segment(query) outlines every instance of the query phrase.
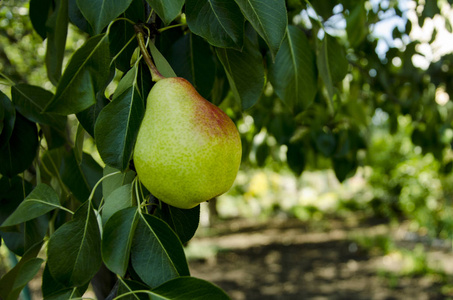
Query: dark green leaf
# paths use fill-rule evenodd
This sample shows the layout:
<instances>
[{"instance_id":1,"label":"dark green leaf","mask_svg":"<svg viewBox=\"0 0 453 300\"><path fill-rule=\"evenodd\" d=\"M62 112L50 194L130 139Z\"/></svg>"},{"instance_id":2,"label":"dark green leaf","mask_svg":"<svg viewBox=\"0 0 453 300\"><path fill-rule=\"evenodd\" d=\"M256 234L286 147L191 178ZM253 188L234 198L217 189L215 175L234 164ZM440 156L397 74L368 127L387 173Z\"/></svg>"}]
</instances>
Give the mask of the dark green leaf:
<instances>
[{"instance_id":1,"label":"dark green leaf","mask_svg":"<svg viewBox=\"0 0 453 300\"><path fill-rule=\"evenodd\" d=\"M285 35L286 27L288 22L287 17L287 12L284 0L271 1L253 0L235 0L245 17L264 40L270 48L272 57L274 59Z\"/></svg>"},{"instance_id":2,"label":"dark green leaf","mask_svg":"<svg viewBox=\"0 0 453 300\"><path fill-rule=\"evenodd\" d=\"M42 280L42 286L41 288L44 300L66 300L71 298L71 295L73 298L77 297L81 297L84 293L88 286L88 284L79 288L68 288L61 284L53 278L49 271L47 263L43 271Z\"/></svg>"},{"instance_id":3,"label":"dark green leaf","mask_svg":"<svg viewBox=\"0 0 453 300\"><path fill-rule=\"evenodd\" d=\"M144 102L138 91L136 79L138 69L134 67L126 74L120 82L114 96L113 101L102 110L98 117L95 127L95 138L97 143L97 147L102 159L106 164L123 171L128 167L132 154L133 148L144 113Z\"/></svg>"},{"instance_id":4,"label":"dark green leaf","mask_svg":"<svg viewBox=\"0 0 453 300\"><path fill-rule=\"evenodd\" d=\"M138 45L135 36L135 32L131 24L125 20L121 20L116 22L112 25L111 30L109 34L109 41L111 56L113 57L117 56L115 59L115 65L120 71L127 72L131 67L131 58L134 52ZM127 43L128 45L124 48Z\"/></svg>"},{"instance_id":5,"label":"dark green leaf","mask_svg":"<svg viewBox=\"0 0 453 300\"><path fill-rule=\"evenodd\" d=\"M135 172L130 170L124 173L120 173L113 175L110 176L106 178L102 181L102 190L104 198L107 198L113 191L122 186L131 183L135 177ZM120 171L119 170L108 166L106 166L103 171L103 176L116 172Z\"/></svg>"},{"instance_id":6,"label":"dark green leaf","mask_svg":"<svg viewBox=\"0 0 453 300\"><path fill-rule=\"evenodd\" d=\"M100 34L105 27L112 21L125 11L129 6L133 0L117 0L113 1L103 0L77 0L77 4L80 10L84 16L92 26L95 34Z\"/></svg>"},{"instance_id":7,"label":"dark green leaf","mask_svg":"<svg viewBox=\"0 0 453 300\"><path fill-rule=\"evenodd\" d=\"M164 220L175 232L178 236L182 244L187 243L194 235L199 225L200 209L199 205L191 209L182 209L178 208L162 203L162 208L160 211L160 218Z\"/></svg>"},{"instance_id":8,"label":"dark green leaf","mask_svg":"<svg viewBox=\"0 0 453 300\"><path fill-rule=\"evenodd\" d=\"M346 179L354 174L356 169L357 169L357 161L356 159L346 158L333 158L333 168L336 176L339 181L342 182Z\"/></svg>"},{"instance_id":9,"label":"dark green leaf","mask_svg":"<svg viewBox=\"0 0 453 300\"><path fill-rule=\"evenodd\" d=\"M181 242L176 235L166 223L156 217L149 215L142 215L137 226L132 244L131 253L132 266L143 282L152 287L159 285L173 278L180 276L190 275L187 263Z\"/></svg>"},{"instance_id":10,"label":"dark green leaf","mask_svg":"<svg viewBox=\"0 0 453 300\"><path fill-rule=\"evenodd\" d=\"M81 165L78 163L73 148L68 152L63 152L63 159L60 168L61 179L79 201L83 203L88 199L92 189L96 183L102 176L102 169L92 157L88 153L83 153ZM94 197L94 202L98 205L102 196L100 190L96 190Z\"/></svg>"},{"instance_id":11,"label":"dark green leaf","mask_svg":"<svg viewBox=\"0 0 453 300\"><path fill-rule=\"evenodd\" d=\"M335 136L329 131L327 132L321 131L316 133L315 142L318 149L324 156L329 157L333 155L335 151L336 147L336 143Z\"/></svg>"},{"instance_id":12,"label":"dark green leaf","mask_svg":"<svg viewBox=\"0 0 453 300\"><path fill-rule=\"evenodd\" d=\"M333 99L335 92L334 86L336 82L342 80L347 73L348 62L346 58L346 54L343 47L339 44L335 38L331 36L326 33L318 49L317 60L317 65L319 73L325 84L329 95L330 99Z\"/></svg>"},{"instance_id":13,"label":"dark green leaf","mask_svg":"<svg viewBox=\"0 0 453 300\"><path fill-rule=\"evenodd\" d=\"M47 104L52 99L53 95L52 93L40 87L24 84L18 84L11 87L12 100L18 111L32 122L53 126L57 130L61 132L65 132L66 121L67 117L48 113L42 113L42 111Z\"/></svg>"},{"instance_id":14,"label":"dark green leaf","mask_svg":"<svg viewBox=\"0 0 453 300\"><path fill-rule=\"evenodd\" d=\"M47 213L60 206L58 195L56 193L52 188L45 184L41 183L24 199L16 210L9 216L7 220L1 224L1 227L12 226L30 220Z\"/></svg>"},{"instance_id":15,"label":"dark green leaf","mask_svg":"<svg viewBox=\"0 0 453 300\"><path fill-rule=\"evenodd\" d=\"M68 3L68 8L69 20L82 31L87 33L91 35L93 35L93 30L88 22L85 18L77 5L76 0L69 0Z\"/></svg>"},{"instance_id":16,"label":"dark green leaf","mask_svg":"<svg viewBox=\"0 0 453 300\"><path fill-rule=\"evenodd\" d=\"M0 298L6 300L15 300L19 298L20 292L25 286L36 274L38 272L43 260L39 258L36 258L42 246L42 243L37 243L26 252L16 266L12 269L0 279Z\"/></svg>"},{"instance_id":17,"label":"dark green leaf","mask_svg":"<svg viewBox=\"0 0 453 300\"><path fill-rule=\"evenodd\" d=\"M216 66L214 61L212 52L209 45L203 39L196 35L190 33L183 36L174 43L166 56L169 62L178 76L187 79L204 98L209 98L211 91L213 87L216 70Z\"/></svg>"},{"instance_id":18,"label":"dark green leaf","mask_svg":"<svg viewBox=\"0 0 453 300\"><path fill-rule=\"evenodd\" d=\"M169 281L152 290L152 294L150 294L150 299L156 300L169 299L181 299L204 300L216 299L217 300L230 299L228 295L221 289L215 285L204 280L193 277L180 277Z\"/></svg>"},{"instance_id":19,"label":"dark green leaf","mask_svg":"<svg viewBox=\"0 0 453 300\"><path fill-rule=\"evenodd\" d=\"M29 9L29 14L30 20L36 32L40 35L43 40L47 37L46 23L48 19L50 10L52 5L52 0L30 0Z\"/></svg>"},{"instance_id":20,"label":"dark green leaf","mask_svg":"<svg viewBox=\"0 0 453 300\"><path fill-rule=\"evenodd\" d=\"M286 37L281 46L274 63L271 63L269 69L269 79L278 97L282 100L294 111L307 108L312 103L317 92L317 74L315 56L311 49L307 38L303 32L294 26L288 26Z\"/></svg>"},{"instance_id":21,"label":"dark green leaf","mask_svg":"<svg viewBox=\"0 0 453 300\"><path fill-rule=\"evenodd\" d=\"M290 144L288 145L287 156L287 161L288 165L293 172L298 176L300 176L305 168L306 162L306 157L304 149L305 150L301 144Z\"/></svg>"},{"instance_id":22,"label":"dark green leaf","mask_svg":"<svg viewBox=\"0 0 453 300\"><path fill-rule=\"evenodd\" d=\"M263 59L258 47L258 39L256 34L252 28L248 27L246 32L246 36L242 52L231 49L223 49L217 48L217 54L225 70L231 88L236 98L241 104L243 109L247 109L253 106L260 98L264 85L264 72Z\"/></svg>"},{"instance_id":23,"label":"dark green leaf","mask_svg":"<svg viewBox=\"0 0 453 300\"><path fill-rule=\"evenodd\" d=\"M16 118L16 112L15 108L13 104L7 96L0 91L0 104L3 109L3 117L2 121L3 125L3 130L1 131L0 138L0 149L7 145L10 138L12 134Z\"/></svg>"},{"instance_id":24,"label":"dark green leaf","mask_svg":"<svg viewBox=\"0 0 453 300\"><path fill-rule=\"evenodd\" d=\"M270 148L266 141L264 141L264 142L257 146L255 154L256 160L258 167L264 167L267 159L270 153Z\"/></svg>"},{"instance_id":25,"label":"dark green leaf","mask_svg":"<svg viewBox=\"0 0 453 300\"><path fill-rule=\"evenodd\" d=\"M66 115L83 111L96 103L96 94L105 89L107 83L110 78L110 59L108 38L104 35L98 35L91 38L80 48L73 54L60 80L54 97L45 108L45 112L53 112Z\"/></svg>"},{"instance_id":26,"label":"dark green leaf","mask_svg":"<svg viewBox=\"0 0 453 300\"><path fill-rule=\"evenodd\" d=\"M79 123L77 127L77 130L75 138L74 151L75 156L76 160L79 164L82 162L83 154L83 148L85 131L83 128L83 126Z\"/></svg>"},{"instance_id":27,"label":"dark green leaf","mask_svg":"<svg viewBox=\"0 0 453 300\"><path fill-rule=\"evenodd\" d=\"M0 208L1 206L0 215L0 223L3 223L14 211L18 207L20 203L25 197L25 195L29 194L32 190L32 185L27 181L18 176L12 178L2 177L0 179Z\"/></svg>"},{"instance_id":28,"label":"dark green leaf","mask_svg":"<svg viewBox=\"0 0 453 300\"><path fill-rule=\"evenodd\" d=\"M355 6L346 19L347 23L346 28L348 39L351 47L355 47L361 43L364 39L368 33L366 21L366 11L364 5L364 1L359 1Z\"/></svg>"},{"instance_id":29,"label":"dark green leaf","mask_svg":"<svg viewBox=\"0 0 453 300\"><path fill-rule=\"evenodd\" d=\"M49 17L46 23L47 35L46 60L47 74L50 81L56 86L60 80L67 36L69 19L68 14L68 0L57 0L55 8L53 12Z\"/></svg>"},{"instance_id":30,"label":"dark green leaf","mask_svg":"<svg viewBox=\"0 0 453 300\"><path fill-rule=\"evenodd\" d=\"M21 256L31 247L37 243L42 241L47 231L48 227L48 217L44 215L16 226L7 227L3 227L1 232L3 240L8 249L17 255Z\"/></svg>"},{"instance_id":31,"label":"dark green leaf","mask_svg":"<svg viewBox=\"0 0 453 300\"><path fill-rule=\"evenodd\" d=\"M159 17L161 18L165 25L167 25L171 23L180 13L183 5L184 4L184 0L146 0L150 5L156 12Z\"/></svg>"},{"instance_id":32,"label":"dark green leaf","mask_svg":"<svg viewBox=\"0 0 453 300\"><path fill-rule=\"evenodd\" d=\"M95 124L98 116L102 110L106 105L110 103L110 101L105 98L104 95L99 94L96 98L96 104L80 112L76 115L80 123L87 132L93 137L94 137Z\"/></svg>"},{"instance_id":33,"label":"dark green leaf","mask_svg":"<svg viewBox=\"0 0 453 300\"><path fill-rule=\"evenodd\" d=\"M22 172L29 167L35 158L38 145L38 138L36 125L28 120L18 113L16 113L16 118L12 134L8 141L0 150L0 161L2 162L0 165L0 173L6 176L11 177Z\"/></svg>"},{"instance_id":34,"label":"dark green leaf","mask_svg":"<svg viewBox=\"0 0 453 300\"><path fill-rule=\"evenodd\" d=\"M101 242L100 234L97 219L90 202L87 202L76 211L72 220L59 227L50 238L47 253L49 270L52 277L62 284L68 287L81 286L89 282L96 273L101 265L102 260L100 252Z\"/></svg>"},{"instance_id":35,"label":"dark green leaf","mask_svg":"<svg viewBox=\"0 0 453 300\"><path fill-rule=\"evenodd\" d=\"M186 4L185 11L188 25L191 31L192 32L206 39L213 46L225 48L234 48L238 50L242 49L243 39L244 18L237 4L233 1L210 0L206 1L190 0L186 0Z\"/></svg>"},{"instance_id":36,"label":"dark green leaf","mask_svg":"<svg viewBox=\"0 0 453 300\"><path fill-rule=\"evenodd\" d=\"M130 207L117 212L111 217L109 219L106 224L103 232L102 245L102 255L105 265L113 272L123 277L125 274L129 265L130 251L134 234L139 218L137 207Z\"/></svg>"},{"instance_id":37,"label":"dark green leaf","mask_svg":"<svg viewBox=\"0 0 453 300\"><path fill-rule=\"evenodd\" d=\"M133 200L132 193L133 193L131 184L126 184L119 187L112 192L108 196L104 196L105 201L103 206L102 213L102 218L103 224L106 224L110 217L120 210L134 206L133 205Z\"/></svg>"}]
</instances>

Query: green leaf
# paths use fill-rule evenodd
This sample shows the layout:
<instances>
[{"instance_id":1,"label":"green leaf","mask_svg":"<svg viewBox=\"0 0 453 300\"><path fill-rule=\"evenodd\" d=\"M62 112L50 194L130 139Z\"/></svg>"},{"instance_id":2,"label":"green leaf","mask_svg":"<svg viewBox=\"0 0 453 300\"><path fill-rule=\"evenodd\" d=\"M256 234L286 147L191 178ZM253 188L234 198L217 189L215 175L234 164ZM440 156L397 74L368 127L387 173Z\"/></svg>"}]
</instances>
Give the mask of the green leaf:
<instances>
[{"instance_id":1,"label":"green leaf","mask_svg":"<svg viewBox=\"0 0 453 300\"><path fill-rule=\"evenodd\" d=\"M2 120L3 126L3 130L1 131L0 138L0 149L7 145L10 138L12 134L16 118L16 112L15 108L13 104L7 96L0 91L0 105L3 109L3 115L4 115Z\"/></svg>"},{"instance_id":2,"label":"green leaf","mask_svg":"<svg viewBox=\"0 0 453 300\"><path fill-rule=\"evenodd\" d=\"M253 0L235 0L245 17L253 27L269 46L273 60L274 60L276 55L285 35L286 27L288 22L287 17L287 12L284 0L271 1Z\"/></svg>"},{"instance_id":3,"label":"green leaf","mask_svg":"<svg viewBox=\"0 0 453 300\"><path fill-rule=\"evenodd\" d=\"M118 289L117 296L121 296L120 300L149 300L150 298L147 294L143 293L129 294L125 296L123 296L124 294L129 293L133 291L144 290L149 290L149 287L140 282L129 280L121 280Z\"/></svg>"},{"instance_id":4,"label":"green leaf","mask_svg":"<svg viewBox=\"0 0 453 300\"><path fill-rule=\"evenodd\" d=\"M160 73L165 77L177 77L177 76L168 62L165 58L156 47L154 43L150 43L150 48L152 57L157 68Z\"/></svg>"},{"instance_id":5,"label":"green leaf","mask_svg":"<svg viewBox=\"0 0 453 300\"><path fill-rule=\"evenodd\" d=\"M4 222L16 209L24 198L24 194L29 194L32 190L32 185L26 180L18 176L12 178L4 177L4 176L0 178L0 208L1 206L0 215L0 224Z\"/></svg>"},{"instance_id":6,"label":"green leaf","mask_svg":"<svg viewBox=\"0 0 453 300\"><path fill-rule=\"evenodd\" d=\"M26 252L16 266L12 269L0 279L0 298L6 300L14 300L18 299L21 291L25 286L38 272L43 261L41 258L36 258L42 246L42 243L37 243Z\"/></svg>"},{"instance_id":7,"label":"green leaf","mask_svg":"<svg viewBox=\"0 0 453 300\"><path fill-rule=\"evenodd\" d=\"M1 227L12 226L30 220L47 213L60 206L58 195L56 193L52 188L45 184L41 183L25 198L14 212L10 215L6 221L1 224Z\"/></svg>"},{"instance_id":8,"label":"green leaf","mask_svg":"<svg viewBox=\"0 0 453 300\"><path fill-rule=\"evenodd\" d=\"M339 181L342 182L346 179L354 175L355 171L357 168L357 161L354 156L354 158L345 157L337 158L334 157L332 161L333 163L333 168L336 176Z\"/></svg>"},{"instance_id":9,"label":"green leaf","mask_svg":"<svg viewBox=\"0 0 453 300\"><path fill-rule=\"evenodd\" d=\"M61 179L79 201L83 203L87 200L93 187L102 176L102 169L94 159L89 154L85 153L82 154L82 163L78 162L73 148L68 153L65 149L63 153L63 159L61 163L59 172ZM99 188L94 195L94 201L97 205L102 197L103 196Z\"/></svg>"},{"instance_id":10,"label":"green leaf","mask_svg":"<svg viewBox=\"0 0 453 300\"><path fill-rule=\"evenodd\" d=\"M84 110L76 114L78 120L85 130L93 137L94 137L95 125L97 119L100 113L105 106L111 102L105 97L99 93L96 98L96 104L95 104Z\"/></svg>"},{"instance_id":11,"label":"green leaf","mask_svg":"<svg viewBox=\"0 0 453 300\"><path fill-rule=\"evenodd\" d=\"M159 17L161 18L165 25L167 25L171 23L181 12L182 7L184 4L184 0L146 0L150 5L156 12Z\"/></svg>"},{"instance_id":12,"label":"green leaf","mask_svg":"<svg viewBox=\"0 0 453 300\"><path fill-rule=\"evenodd\" d=\"M137 41L135 37L135 32L133 28L130 23L124 20L116 21L112 26L109 35L109 43L111 55L113 57L117 56L115 59L115 66L123 72L127 72L131 67L131 58L135 50L138 46ZM127 42L129 44L126 46Z\"/></svg>"},{"instance_id":13,"label":"green leaf","mask_svg":"<svg viewBox=\"0 0 453 300\"><path fill-rule=\"evenodd\" d=\"M49 17L46 23L47 36L46 59L47 74L50 81L56 86L60 80L67 36L69 19L68 12L68 0L58 0L54 2L56 5L53 13Z\"/></svg>"},{"instance_id":14,"label":"green leaf","mask_svg":"<svg viewBox=\"0 0 453 300\"><path fill-rule=\"evenodd\" d=\"M206 39L213 46L225 48L234 48L238 50L242 49L243 39L244 18L237 4L233 1L209 0L204 1L192 0L186 0L185 12L188 26L192 32Z\"/></svg>"},{"instance_id":15,"label":"green leaf","mask_svg":"<svg viewBox=\"0 0 453 300\"><path fill-rule=\"evenodd\" d=\"M315 141L317 148L325 157L329 157L333 155L337 146L335 136L333 135L331 131L318 131L317 133L316 131Z\"/></svg>"},{"instance_id":16,"label":"green leaf","mask_svg":"<svg viewBox=\"0 0 453 300\"><path fill-rule=\"evenodd\" d=\"M105 0L77 0L77 4L80 10L84 16L92 26L95 34L100 34L105 27L112 21L125 11L129 6L133 0L117 0L113 1Z\"/></svg>"},{"instance_id":17,"label":"green leaf","mask_svg":"<svg viewBox=\"0 0 453 300\"><path fill-rule=\"evenodd\" d=\"M115 175L110 176L106 178L102 181L102 190L104 198L107 198L114 191L120 187L127 184L132 183L132 182L136 175L134 171L130 170L124 173L119 173ZM107 166L106 165L103 171L103 176L119 171L120 170Z\"/></svg>"},{"instance_id":18,"label":"green leaf","mask_svg":"<svg viewBox=\"0 0 453 300\"><path fill-rule=\"evenodd\" d=\"M217 54L224 68L231 88L236 98L241 104L243 109L247 109L253 106L259 99L262 93L264 86L264 73L263 58L258 47L258 39L255 31L251 27L247 27L246 36L242 52L231 49L226 49L216 48Z\"/></svg>"},{"instance_id":19,"label":"green leaf","mask_svg":"<svg viewBox=\"0 0 453 300\"><path fill-rule=\"evenodd\" d=\"M346 76L348 68L348 62L346 58L346 54L344 49L338 42L335 38L325 33L324 39L322 41L318 49L317 58L317 65L319 73L325 84L329 95L330 99L333 99L335 93L335 89L334 84L342 79Z\"/></svg>"},{"instance_id":20,"label":"green leaf","mask_svg":"<svg viewBox=\"0 0 453 300\"><path fill-rule=\"evenodd\" d=\"M66 121L67 117L48 113L42 113L42 111L47 104L52 99L53 95L52 93L40 87L24 84L13 85L11 89L12 100L18 111L32 122L53 126L58 131L65 132Z\"/></svg>"},{"instance_id":21,"label":"green leaf","mask_svg":"<svg viewBox=\"0 0 453 300\"><path fill-rule=\"evenodd\" d=\"M105 202L102 211L102 221L104 225L105 225L109 218L117 212L123 209L128 208L133 206L132 188L132 184L127 184L119 187L107 196L104 196Z\"/></svg>"},{"instance_id":22,"label":"green leaf","mask_svg":"<svg viewBox=\"0 0 453 300\"><path fill-rule=\"evenodd\" d=\"M81 286L89 282L99 269L102 261L100 252L101 240L97 219L90 202L86 201L76 212L72 220L59 227L49 239L47 254L49 271L53 278L65 286L70 287Z\"/></svg>"},{"instance_id":23,"label":"green leaf","mask_svg":"<svg viewBox=\"0 0 453 300\"><path fill-rule=\"evenodd\" d=\"M130 251L134 234L139 218L137 207L130 207L116 212L107 222L103 231L102 246L102 255L105 265L113 272L123 277L125 274L129 265Z\"/></svg>"},{"instance_id":24,"label":"green leaf","mask_svg":"<svg viewBox=\"0 0 453 300\"><path fill-rule=\"evenodd\" d=\"M286 37L281 46L274 63L270 63L269 70L269 79L278 97L287 104L288 107L294 111L307 108L312 103L317 92L317 74L315 56L311 49L307 38L303 32L294 26L288 26Z\"/></svg>"},{"instance_id":25,"label":"green leaf","mask_svg":"<svg viewBox=\"0 0 453 300\"><path fill-rule=\"evenodd\" d=\"M20 256L21 256L36 243L41 241L46 233L48 225L48 219L44 216L40 217L19 225L2 228L1 234L5 244L11 251ZM16 209L24 199L24 195L29 194L32 190L32 185L27 181L17 176L12 178L4 177L0 178L0 222L4 222Z\"/></svg>"},{"instance_id":26,"label":"green leaf","mask_svg":"<svg viewBox=\"0 0 453 300\"><path fill-rule=\"evenodd\" d=\"M16 118L12 134L7 143L0 148L0 161L2 162L0 165L0 174L11 177L22 172L30 166L34 159L37 153L36 153L38 146L38 138L36 125L28 120L18 113L16 113Z\"/></svg>"},{"instance_id":27,"label":"green leaf","mask_svg":"<svg viewBox=\"0 0 453 300\"><path fill-rule=\"evenodd\" d=\"M288 145L287 156L287 161L288 165L293 172L298 176L300 176L305 168L306 162L306 157L303 145L299 144L290 144Z\"/></svg>"},{"instance_id":28,"label":"green leaf","mask_svg":"<svg viewBox=\"0 0 453 300\"><path fill-rule=\"evenodd\" d=\"M181 242L176 235L166 223L156 217L149 215L142 215L138 223L135 233L131 249L131 257L132 265L134 269L143 282L152 287L159 285L170 279L180 276L190 275L187 263Z\"/></svg>"},{"instance_id":29,"label":"green leaf","mask_svg":"<svg viewBox=\"0 0 453 300\"><path fill-rule=\"evenodd\" d=\"M216 299L217 300L230 299L228 295L221 289L215 285L204 280L193 277L179 277L169 281L152 290L152 294L150 294L150 299L162 300L163 299L181 299L204 300Z\"/></svg>"},{"instance_id":30,"label":"green leaf","mask_svg":"<svg viewBox=\"0 0 453 300\"><path fill-rule=\"evenodd\" d=\"M178 208L162 203L162 209L159 211L160 215L159 217L165 221L175 232L178 236L182 244L187 243L194 235L197 229L199 224L200 210L200 204L191 209L182 209Z\"/></svg>"},{"instance_id":31,"label":"green leaf","mask_svg":"<svg viewBox=\"0 0 453 300\"><path fill-rule=\"evenodd\" d=\"M40 35L43 40L47 37L46 23L48 19L52 3L52 0L30 0L29 9L29 14L30 20L36 32Z\"/></svg>"},{"instance_id":32,"label":"green leaf","mask_svg":"<svg viewBox=\"0 0 453 300\"><path fill-rule=\"evenodd\" d=\"M177 40L170 49L166 57L178 76L187 79L204 98L209 98L213 87L216 71L216 67L213 54L208 43L198 36L190 33L188 33Z\"/></svg>"},{"instance_id":33,"label":"green leaf","mask_svg":"<svg viewBox=\"0 0 453 300\"><path fill-rule=\"evenodd\" d=\"M349 42L351 47L356 47L364 40L368 33L368 27L366 23L366 11L364 5L364 0L358 2L349 14L346 19L346 30Z\"/></svg>"},{"instance_id":34,"label":"green leaf","mask_svg":"<svg viewBox=\"0 0 453 300\"><path fill-rule=\"evenodd\" d=\"M73 54L60 80L55 94L53 98L44 109L45 112L54 112L60 114L66 115L83 111L96 103L96 94L104 90L110 78L110 58L108 38L104 35L98 35L91 38L80 48Z\"/></svg>"},{"instance_id":35,"label":"green leaf","mask_svg":"<svg viewBox=\"0 0 453 300\"><path fill-rule=\"evenodd\" d=\"M92 29L90 24L89 23L85 18L77 5L76 0L68 0L68 12L70 21L81 30L84 32L88 33L89 35L93 35L93 29Z\"/></svg>"},{"instance_id":36,"label":"green leaf","mask_svg":"<svg viewBox=\"0 0 453 300\"><path fill-rule=\"evenodd\" d=\"M114 96L113 101L102 110L97 119L95 127L95 138L97 143L97 147L102 159L106 164L123 171L129 166L129 162L131 158L137 134L145 111L144 106L144 102L139 93L136 80L138 68L134 67L126 74L120 82Z\"/></svg>"},{"instance_id":37,"label":"green leaf","mask_svg":"<svg viewBox=\"0 0 453 300\"><path fill-rule=\"evenodd\" d=\"M88 284L79 288L68 288L61 284L53 278L49 271L47 263L43 271L42 280L42 284L41 288L44 300L65 300L77 297L82 297L88 286Z\"/></svg>"}]
</instances>

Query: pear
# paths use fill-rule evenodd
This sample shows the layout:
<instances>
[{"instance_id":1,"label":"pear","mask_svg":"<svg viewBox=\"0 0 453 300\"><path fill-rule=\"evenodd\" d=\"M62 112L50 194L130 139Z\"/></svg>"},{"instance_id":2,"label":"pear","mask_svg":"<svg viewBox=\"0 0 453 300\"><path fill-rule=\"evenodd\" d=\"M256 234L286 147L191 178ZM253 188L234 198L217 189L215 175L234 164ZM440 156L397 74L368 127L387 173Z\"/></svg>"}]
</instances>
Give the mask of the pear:
<instances>
[{"instance_id":1,"label":"pear","mask_svg":"<svg viewBox=\"0 0 453 300\"><path fill-rule=\"evenodd\" d=\"M135 146L133 159L138 176L143 185L158 199L170 205L184 209L190 209L201 203L224 193L230 189L236 177L239 167L242 153L240 136L236 127L232 120L219 108L203 98L187 80L177 77L160 77L148 94L146 111L139 130Z\"/></svg>"}]
</instances>

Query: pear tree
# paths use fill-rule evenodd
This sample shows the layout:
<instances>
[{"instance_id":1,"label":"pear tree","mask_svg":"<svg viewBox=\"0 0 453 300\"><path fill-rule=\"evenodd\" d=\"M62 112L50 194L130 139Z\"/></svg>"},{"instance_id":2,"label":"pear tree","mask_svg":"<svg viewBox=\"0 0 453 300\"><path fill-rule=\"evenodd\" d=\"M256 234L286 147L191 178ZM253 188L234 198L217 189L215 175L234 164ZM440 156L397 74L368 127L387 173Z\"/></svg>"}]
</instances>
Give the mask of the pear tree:
<instances>
[{"instance_id":1,"label":"pear tree","mask_svg":"<svg viewBox=\"0 0 453 300\"><path fill-rule=\"evenodd\" d=\"M229 299L228 295L213 283L191 276L183 246L191 240L199 226L200 204L227 191L233 183L239 168L284 165L298 176L307 168L331 168L340 182L355 174L359 165L366 165L367 135L376 111L387 113L390 133L398 130L398 116L407 115L416 120L412 141L451 169L452 160L443 156L451 141L446 135L451 122L451 107L445 103L447 112L439 110L434 98L438 90L451 95L451 57L447 56L423 70L413 63L419 43L410 39L412 20L394 29L391 35L403 45L388 45L386 53L378 53L378 40L370 30L389 13L405 17L398 1L383 1L386 5L369 1L333 0L312 1L278 0L145 0L18 0L28 9L26 23L21 28L32 28L32 35L45 45L45 58L37 64L46 66L45 84L32 81L8 59L4 48L0 46L0 175L0 241L20 259L14 267L0 279L0 299L16 299L29 281L41 271L43 299L81 299L91 283L98 299ZM421 13L418 23L442 13L436 1L413 1ZM72 51L69 44L74 33L83 36L83 42ZM10 42L26 47L8 30L4 30ZM0 26L14 20L12 12L6 12Z\"/></svg>"}]
</instances>

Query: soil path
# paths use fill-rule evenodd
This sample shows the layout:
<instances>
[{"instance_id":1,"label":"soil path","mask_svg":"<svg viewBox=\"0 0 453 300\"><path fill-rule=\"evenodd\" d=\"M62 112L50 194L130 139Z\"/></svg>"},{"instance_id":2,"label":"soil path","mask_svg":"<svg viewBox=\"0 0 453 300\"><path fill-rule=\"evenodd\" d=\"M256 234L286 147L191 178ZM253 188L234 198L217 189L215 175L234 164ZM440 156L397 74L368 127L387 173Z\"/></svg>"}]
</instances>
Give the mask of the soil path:
<instances>
[{"instance_id":1,"label":"soil path","mask_svg":"<svg viewBox=\"0 0 453 300\"><path fill-rule=\"evenodd\" d=\"M382 276L382 269L395 268L387 256L381 256L364 250L354 242L353 237L359 235L371 236L393 234L387 225L370 225L363 228L350 228L341 223L329 223L330 230L314 232L299 221L271 222L258 225L251 224L246 221L235 221L220 224L213 228L218 232L211 237L200 234L191 241L189 247L192 253L202 252L211 249L217 250L200 258L190 260L191 275L208 280L223 288L234 300L275 299L448 299L442 293L441 288L445 283L433 276L415 277L394 277ZM452 256L445 250L448 258L451 262Z\"/></svg>"}]
</instances>

